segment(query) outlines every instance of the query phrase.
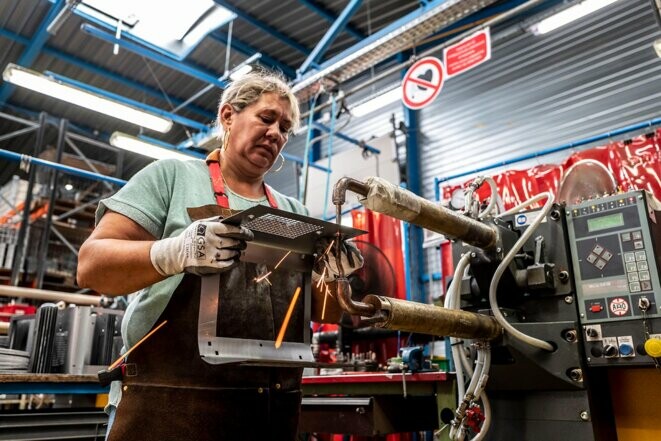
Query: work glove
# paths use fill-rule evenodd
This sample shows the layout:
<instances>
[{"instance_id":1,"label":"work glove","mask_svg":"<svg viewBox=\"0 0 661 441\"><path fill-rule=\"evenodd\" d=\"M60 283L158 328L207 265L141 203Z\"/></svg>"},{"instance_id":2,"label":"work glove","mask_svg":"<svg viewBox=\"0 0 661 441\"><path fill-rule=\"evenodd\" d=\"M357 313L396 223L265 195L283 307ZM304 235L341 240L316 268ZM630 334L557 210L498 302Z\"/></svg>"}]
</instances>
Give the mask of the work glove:
<instances>
[{"instance_id":1,"label":"work glove","mask_svg":"<svg viewBox=\"0 0 661 441\"><path fill-rule=\"evenodd\" d=\"M238 264L241 253L246 247L246 241L254 239L253 233L248 229L221 223L219 216L194 222L177 236L156 241L152 246L150 252L150 259L157 272L164 276L169 276L185 272L197 275L206 275L218 273L234 268Z\"/></svg>"},{"instance_id":2,"label":"work glove","mask_svg":"<svg viewBox=\"0 0 661 441\"><path fill-rule=\"evenodd\" d=\"M337 248L335 243L329 248L333 238L320 238L315 244L314 253L316 254L312 277L316 281L320 279L323 274L325 282L330 282L336 279L339 274L336 257L337 253ZM359 269L363 266L364 260L359 250L353 243L343 240L340 245L341 263L345 276L350 274L354 271Z\"/></svg>"}]
</instances>

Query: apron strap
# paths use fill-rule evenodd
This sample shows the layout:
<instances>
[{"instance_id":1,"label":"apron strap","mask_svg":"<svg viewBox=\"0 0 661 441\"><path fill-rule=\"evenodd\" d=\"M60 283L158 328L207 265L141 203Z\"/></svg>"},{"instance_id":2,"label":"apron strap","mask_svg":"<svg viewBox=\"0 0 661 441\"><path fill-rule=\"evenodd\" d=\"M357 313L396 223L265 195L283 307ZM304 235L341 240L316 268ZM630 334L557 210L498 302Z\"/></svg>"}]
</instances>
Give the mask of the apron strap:
<instances>
[{"instance_id":1,"label":"apron strap","mask_svg":"<svg viewBox=\"0 0 661 441\"><path fill-rule=\"evenodd\" d=\"M225 187L221 169L220 166L220 158L219 151L215 151L210 154L206 161L208 165L213 189L217 203L220 207L230 209L229 200L225 191ZM264 192L268 202L272 208L278 208L277 202L273 196L269 186L263 183Z\"/></svg>"}]
</instances>

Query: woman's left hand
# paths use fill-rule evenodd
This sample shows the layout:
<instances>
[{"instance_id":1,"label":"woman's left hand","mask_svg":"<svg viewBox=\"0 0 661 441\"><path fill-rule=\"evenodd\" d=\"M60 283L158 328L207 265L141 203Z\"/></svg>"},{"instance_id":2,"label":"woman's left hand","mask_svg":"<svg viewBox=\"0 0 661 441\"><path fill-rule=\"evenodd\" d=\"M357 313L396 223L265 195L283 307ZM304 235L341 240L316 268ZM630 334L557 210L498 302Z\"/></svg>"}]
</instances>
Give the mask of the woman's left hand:
<instances>
[{"instance_id":1,"label":"woman's left hand","mask_svg":"<svg viewBox=\"0 0 661 441\"><path fill-rule=\"evenodd\" d=\"M336 279L340 274L337 261L337 247L332 238L322 238L315 243L315 263L313 269L313 279L318 280L323 274L325 281L329 282ZM344 275L348 275L362 267L364 262L362 255L356 246L349 241L343 240L340 244L340 262Z\"/></svg>"}]
</instances>

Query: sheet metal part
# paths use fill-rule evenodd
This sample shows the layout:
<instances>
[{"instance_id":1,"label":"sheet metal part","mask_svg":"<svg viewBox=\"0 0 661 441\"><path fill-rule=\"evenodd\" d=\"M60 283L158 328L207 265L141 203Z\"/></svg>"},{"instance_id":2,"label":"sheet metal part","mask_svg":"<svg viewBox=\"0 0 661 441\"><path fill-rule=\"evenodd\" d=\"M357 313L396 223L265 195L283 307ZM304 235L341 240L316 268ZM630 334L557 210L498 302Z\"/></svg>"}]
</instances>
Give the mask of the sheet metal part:
<instances>
[{"instance_id":1,"label":"sheet metal part","mask_svg":"<svg viewBox=\"0 0 661 441\"><path fill-rule=\"evenodd\" d=\"M492 340L502 335L502 328L493 317L460 310L452 310L437 306L374 295L367 295L364 300L366 304L373 305L375 309L386 313L384 321L373 323L374 326L381 328L434 335L450 336L460 338Z\"/></svg>"},{"instance_id":2,"label":"sheet metal part","mask_svg":"<svg viewBox=\"0 0 661 441\"><path fill-rule=\"evenodd\" d=\"M224 223L244 226L255 234L241 260L273 267L287 251L292 251L281 263L280 268L304 273L303 294L304 319L305 327L310 322L311 312L311 273L314 261L312 254L317 240L323 237L333 237L337 234L350 238L364 233L363 231L265 206L259 205L223 219ZM229 338L217 336L218 315L222 307L219 301L220 275L202 276L200 304L198 323L198 344L199 352L203 360L210 364L238 363L265 366L310 367L317 366L311 351L308 331L304 333L304 342L283 342L279 348L275 348L273 341L250 339Z\"/></svg>"},{"instance_id":3,"label":"sheet metal part","mask_svg":"<svg viewBox=\"0 0 661 441\"><path fill-rule=\"evenodd\" d=\"M309 341L300 343L294 342L284 342L279 348L275 349L273 341L254 339L230 338L217 336L217 319L220 307L219 297L220 275L213 275L201 277L200 306L198 320L198 347L201 358L209 364L244 363L266 366L312 366L315 362L310 346ZM309 323L311 293L310 289L311 283L310 277L308 274L304 283L305 323ZM308 333L303 334L308 340Z\"/></svg>"}]
</instances>

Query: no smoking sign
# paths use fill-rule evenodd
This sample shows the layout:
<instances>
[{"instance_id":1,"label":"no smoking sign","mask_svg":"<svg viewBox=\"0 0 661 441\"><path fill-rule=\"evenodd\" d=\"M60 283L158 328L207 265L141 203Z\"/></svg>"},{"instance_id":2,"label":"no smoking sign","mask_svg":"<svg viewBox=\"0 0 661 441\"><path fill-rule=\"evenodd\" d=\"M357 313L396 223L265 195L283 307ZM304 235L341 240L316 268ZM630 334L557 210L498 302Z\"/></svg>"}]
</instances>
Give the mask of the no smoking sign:
<instances>
[{"instance_id":1,"label":"no smoking sign","mask_svg":"<svg viewBox=\"0 0 661 441\"><path fill-rule=\"evenodd\" d=\"M443 64L438 58L432 57L426 57L413 64L406 74L402 82L402 94L403 103L410 109L415 110L423 108L429 104L437 97L441 90L443 85L445 76Z\"/></svg>"}]
</instances>

